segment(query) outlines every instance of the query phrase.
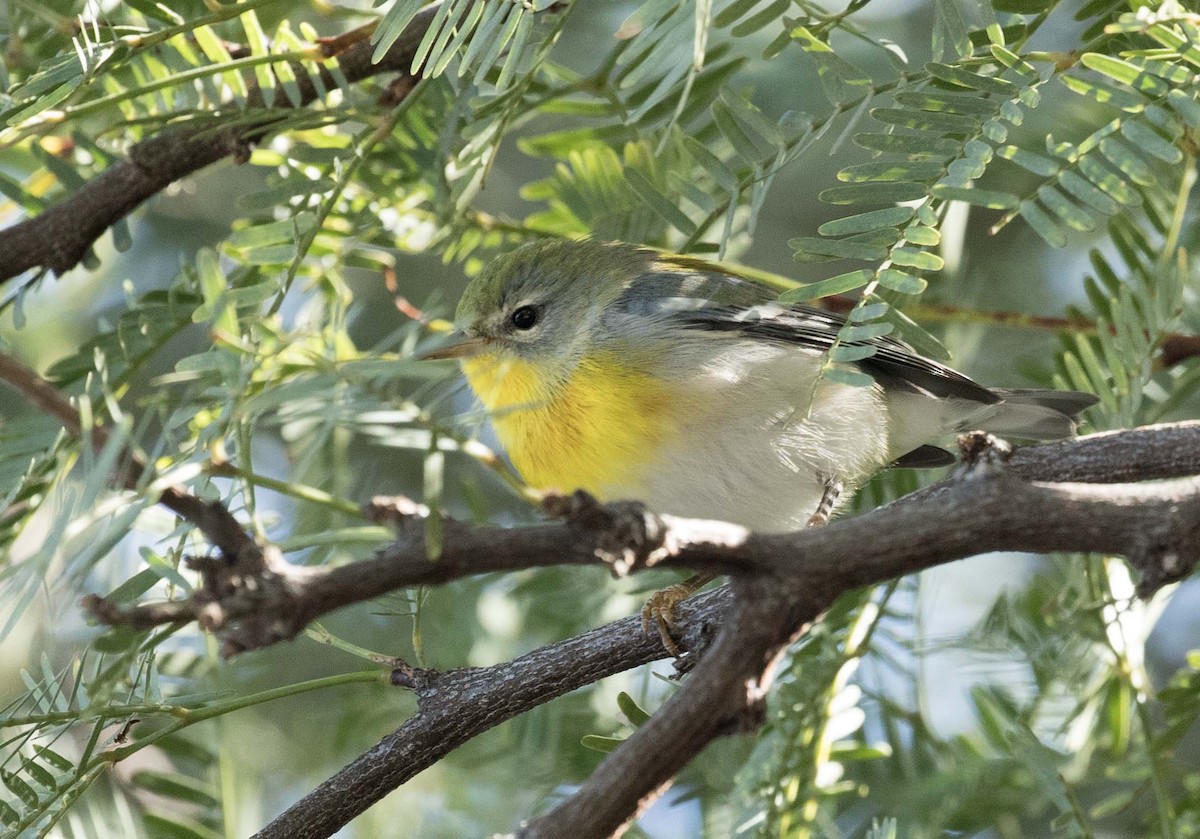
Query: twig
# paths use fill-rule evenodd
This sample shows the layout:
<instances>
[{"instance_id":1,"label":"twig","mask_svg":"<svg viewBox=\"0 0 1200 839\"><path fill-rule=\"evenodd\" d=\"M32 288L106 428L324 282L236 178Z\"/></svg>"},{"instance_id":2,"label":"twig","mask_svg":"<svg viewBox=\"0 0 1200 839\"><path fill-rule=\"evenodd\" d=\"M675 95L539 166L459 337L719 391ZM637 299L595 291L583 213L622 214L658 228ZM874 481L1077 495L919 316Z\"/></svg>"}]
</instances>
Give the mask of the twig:
<instances>
[{"instance_id":1,"label":"twig","mask_svg":"<svg viewBox=\"0 0 1200 839\"><path fill-rule=\"evenodd\" d=\"M36 267L48 268L59 275L76 266L107 229L170 184L229 156L245 161L250 146L264 138L282 118L263 111L263 121L254 124L240 118L235 126L218 128L208 121L167 130L132 146L125 159L118 161L54 206L0 232L0 284ZM372 63L368 28L361 28L339 38L321 43L323 51L336 51L341 77L352 83L383 73L407 74L419 44L442 4L434 3L421 9L379 63ZM313 103L320 94L307 72L298 66L296 76L300 107ZM245 108L252 110L263 106L261 91L251 85ZM320 70L324 89L336 88L339 83L324 69ZM288 102L276 102L275 109L287 107Z\"/></svg>"},{"instance_id":2,"label":"twig","mask_svg":"<svg viewBox=\"0 0 1200 839\"><path fill-rule=\"evenodd\" d=\"M240 574L260 574L267 569L268 557L220 502L203 501L180 486L170 486L160 492L157 502L191 523L222 553L228 567ZM0 352L0 381L7 383L35 406L58 420L68 432L77 437L82 437L84 432L81 414L72 402L49 382L12 356ZM121 459L123 468L115 480L116 484L132 491L141 491L148 476L145 459L138 453L129 449ZM90 429L90 442L95 449L100 450L109 444L110 434L104 426L96 425Z\"/></svg>"},{"instance_id":3,"label":"twig","mask_svg":"<svg viewBox=\"0 0 1200 839\"><path fill-rule=\"evenodd\" d=\"M490 667L434 672L401 667L393 681L415 692L420 710L402 725L255 834L255 839L306 839L329 836L384 796L473 737L565 693L666 656L657 637L643 633L639 617L629 617ZM680 606L679 616L687 623L681 642L696 650L711 640L732 599L728 587L698 595Z\"/></svg>"}]
</instances>

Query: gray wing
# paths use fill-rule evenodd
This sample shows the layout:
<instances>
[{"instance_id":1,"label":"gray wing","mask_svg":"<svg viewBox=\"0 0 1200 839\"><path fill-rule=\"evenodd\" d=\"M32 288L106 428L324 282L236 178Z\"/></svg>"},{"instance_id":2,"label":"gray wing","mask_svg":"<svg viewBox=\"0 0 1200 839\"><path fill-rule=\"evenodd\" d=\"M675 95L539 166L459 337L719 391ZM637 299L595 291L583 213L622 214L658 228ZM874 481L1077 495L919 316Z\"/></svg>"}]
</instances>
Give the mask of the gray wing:
<instances>
[{"instance_id":1,"label":"gray wing","mask_svg":"<svg viewBox=\"0 0 1200 839\"><path fill-rule=\"evenodd\" d=\"M689 328L719 332L736 332L752 338L799 346L819 351L831 349L839 329L847 322L840 315L802 305L767 305L755 306L715 305L677 313L678 322ZM888 335L863 341L843 342L849 346L875 346L875 356L853 363L884 385L906 387L940 398L956 398L984 404L994 404L1003 400L1000 396L953 369L922 356L905 343Z\"/></svg>"}]
</instances>

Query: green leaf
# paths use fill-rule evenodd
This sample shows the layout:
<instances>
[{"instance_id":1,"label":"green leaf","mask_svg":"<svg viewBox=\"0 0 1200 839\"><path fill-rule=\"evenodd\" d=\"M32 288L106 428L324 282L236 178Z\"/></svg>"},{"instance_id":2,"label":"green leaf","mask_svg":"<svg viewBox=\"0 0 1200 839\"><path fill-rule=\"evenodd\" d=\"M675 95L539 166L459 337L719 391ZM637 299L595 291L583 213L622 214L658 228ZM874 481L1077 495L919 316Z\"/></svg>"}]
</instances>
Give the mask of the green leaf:
<instances>
[{"instance_id":1,"label":"green leaf","mask_svg":"<svg viewBox=\"0 0 1200 839\"><path fill-rule=\"evenodd\" d=\"M905 229L904 234L904 238L910 243L922 246L930 247L938 245L941 240L940 232L936 228L920 225L913 225Z\"/></svg>"},{"instance_id":2,"label":"green leaf","mask_svg":"<svg viewBox=\"0 0 1200 839\"><path fill-rule=\"evenodd\" d=\"M1021 203L1019 212L1033 230L1039 234L1046 242L1055 247L1064 247L1067 243L1067 237L1054 219L1032 200L1026 200Z\"/></svg>"},{"instance_id":3,"label":"green leaf","mask_svg":"<svg viewBox=\"0 0 1200 839\"><path fill-rule=\"evenodd\" d=\"M581 738L580 744L585 748L606 754L614 751L624 742L623 738L606 737L597 735L586 735Z\"/></svg>"},{"instance_id":4,"label":"green leaf","mask_svg":"<svg viewBox=\"0 0 1200 839\"><path fill-rule=\"evenodd\" d=\"M1157 181L1148 164L1130 147L1113 136L1101 140L1099 148L1104 157L1136 184L1143 186L1154 186Z\"/></svg>"},{"instance_id":5,"label":"green leaf","mask_svg":"<svg viewBox=\"0 0 1200 839\"><path fill-rule=\"evenodd\" d=\"M651 714L640 707L634 699L626 691L620 691L617 696L617 706L632 726L639 727L651 718Z\"/></svg>"},{"instance_id":6,"label":"green leaf","mask_svg":"<svg viewBox=\"0 0 1200 839\"><path fill-rule=\"evenodd\" d=\"M924 199L929 188L924 184L900 181L883 183L867 183L827 189L821 192L818 197L823 202L832 204L885 203L891 204Z\"/></svg>"},{"instance_id":7,"label":"green leaf","mask_svg":"<svg viewBox=\"0 0 1200 839\"><path fill-rule=\"evenodd\" d=\"M1026 15L1033 15L1040 14L1046 11L1046 3L1042 0L992 0L992 4L997 12Z\"/></svg>"},{"instance_id":8,"label":"green leaf","mask_svg":"<svg viewBox=\"0 0 1200 839\"><path fill-rule=\"evenodd\" d=\"M624 174L628 184L649 209L669 224L686 235L692 235L696 230L695 224L679 209L677 205L660 192L651 181L637 169L627 168Z\"/></svg>"},{"instance_id":9,"label":"green leaf","mask_svg":"<svg viewBox=\"0 0 1200 839\"><path fill-rule=\"evenodd\" d=\"M935 57L940 58L949 50L955 57L963 58L968 56L973 52L966 24L958 5L958 0L936 0L933 33L933 52Z\"/></svg>"},{"instance_id":10,"label":"green leaf","mask_svg":"<svg viewBox=\"0 0 1200 839\"><path fill-rule=\"evenodd\" d=\"M903 126L911 129L943 133L973 134L977 132L981 121L974 117L956 114L931 112L905 108L877 108L871 110L871 116L876 120L885 124Z\"/></svg>"},{"instance_id":11,"label":"green leaf","mask_svg":"<svg viewBox=\"0 0 1200 839\"><path fill-rule=\"evenodd\" d=\"M870 387L874 385L874 378L868 374L853 370L834 366L824 368L823 377L832 382L853 387Z\"/></svg>"},{"instance_id":12,"label":"green leaf","mask_svg":"<svg viewBox=\"0 0 1200 839\"><path fill-rule=\"evenodd\" d=\"M1006 142L1008 129L1000 119L991 119L984 122L980 129L983 136L995 143L1000 144Z\"/></svg>"},{"instance_id":13,"label":"green leaf","mask_svg":"<svg viewBox=\"0 0 1200 839\"><path fill-rule=\"evenodd\" d=\"M1117 215L1120 210L1118 203L1087 180L1072 170L1066 169L1060 174L1058 182L1059 186L1078 200L1100 213L1111 216Z\"/></svg>"},{"instance_id":14,"label":"green leaf","mask_svg":"<svg viewBox=\"0 0 1200 839\"><path fill-rule=\"evenodd\" d=\"M1112 56L1098 53L1084 53L1080 59L1081 63L1088 68L1101 73L1134 89L1145 93L1156 98L1165 96L1171 88L1166 82L1154 75L1146 72L1135 64Z\"/></svg>"},{"instance_id":15,"label":"green leaf","mask_svg":"<svg viewBox=\"0 0 1200 839\"><path fill-rule=\"evenodd\" d=\"M912 346L920 353L930 359L945 362L950 360L951 356L948 350L938 339L915 323L912 319L899 310L893 307L886 312L882 319L894 324L906 342Z\"/></svg>"},{"instance_id":16,"label":"green leaf","mask_svg":"<svg viewBox=\"0 0 1200 839\"><path fill-rule=\"evenodd\" d=\"M730 26L751 10L761 0L734 0L713 18L713 25L719 28L724 28Z\"/></svg>"},{"instance_id":17,"label":"green leaf","mask_svg":"<svg viewBox=\"0 0 1200 839\"><path fill-rule=\"evenodd\" d=\"M824 236L846 236L886 228L897 227L910 221L915 211L910 207L889 207L841 218L827 222L818 227L818 232Z\"/></svg>"},{"instance_id":18,"label":"green leaf","mask_svg":"<svg viewBox=\"0 0 1200 839\"><path fill-rule=\"evenodd\" d=\"M875 320L886 314L890 306L887 302L881 301L864 304L861 302L852 309L849 314L849 320L853 323L862 323Z\"/></svg>"},{"instance_id":19,"label":"green leaf","mask_svg":"<svg viewBox=\"0 0 1200 839\"><path fill-rule=\"evenodd\" d=\"M994 44L989 47L992 55L1001 63L1008 68L1015 71L1030 81L1036 82L1040 80L1040 76L1035 68L1017 55L1003 46Z\"/></svg>"},{"instance_id":20,"label":"green leaf","mask_svg":"<svg viewBox=\"0 0 1200 839\"><path fill-rule=\"evenodd\" d=\"M1071 201L1058 190L1049 185L1044 185L1038 189L1038 197L1043 204L1051 210L1068 226L1075 230L1082 232L1089 232L1095 229L1095 222L1092 215Z\"/></svg>"},{"instance_id":21,"label":"green leaf","mask_svg":"<svg viewBox=\"0 0 1200 839\"><path fill-rule=\"evenodd\" d=\"M838 332L838 341L844 343L856 343L873 340L890 334L895 328L893 324L889 322L876 321L868 324L843 326Z\"/></svg>"},{"instance_id":22,"label":"green leaf","mask_svg":"<svg viewBox=\"0 0 1200 839\"><path fill-rule=\"evenodd\" d=\"M789 31L790 37L799 44L806 54L816 62L820 81L828 99L835 104L848 103L870 93L871 80L865 73L838 55L829 45L803 26L798 26Z\"/></svg>"},{"instance_id":23,"label":"green leaf","mask_svg":"<svg viewBox=\"0 0 1200 839\"><path fill-rule=\"evenodd\" d=\"M1000 104L993 100L973 95L952 93L931 89L922 91L905 91L895 94L893 98L898 103L924 111L981 116L991 116L999 112Z\"/></svg>"},{"instance_id":24,"label":"green leaf","mask_svg":"<svg viewBox=\"0 0 1200 839\"><path fill-rule=\"evenodd\" d=\"M946 157L958 155L962 147L962 143L936 135L860 133L853 136L852 141L862 148L877 151L907 155L911 157Z\"/></svg>"},{"instance_id":25,"label":"green leaf","mask_svg":"<svg viewBox=\"0 0 1200 839\"><path fill-rule=\"evenodd\" d=\"M914 248L901 247L893 249L890 254L891 261L897 265L914 268L924 271L939 271L945 266L942 258L932 253Z\"/></svg>"},{"instance_id":26,"label":"green leaf","mask_svg":"<svg viewBox=\"0 0 1200 839\"><path fill-rule=\"evenodd\" d=\"M865 345L838 345L831 348L828 354L831 361L838 362L855 362L864 360L877 354L879 346L869 344Z\"/></svg>"},{"instance_id":27,"label":"green leaf","mask_svg":"<svg viewBox=\"0 0 1200 839\"><path fill-rule=\"evenodd\" d=\"M997 149L996 154L1002 158L1006 159L1037 175L1045 177L1052 177L1058 173L1061 167L1058 161L1034 153L1013 145L1007 145Z\"/></svg>"},{"instance_id":28,"label":"green leaf","mask_svg":"<svg viewBox=\"0 0 1200 839\"><path fill-rule=\"evenodd\" d=\"M153 793L208 808L216 808L220 806L220 800L214 794L209 784L181 774L146 770L139 770L133 774L132 781L136 786Z\"/></svg>"},{"instance_id":29,"label":"green leaf","mask_svg":"<svg viewBox=\"0 0 1200 839\"><path fill-rule=\"evenodd\" d=\"M758 161L773 156L775 152L774 147L762 137L745 129L738 121L729 107L723 102L719 100L712 104L711 111L717 127L743 159L749 161Z\"/></svg>"},{"instance_id":30,"label":"green leaf","mask_svg":"<svg viewBox=\"0 0 1200 839\"><path fill-rule=\"evenodd\" d=\"M864 286L871 281L875 273L867 268L855 271L846 273L820 281L804 285L787 291L780 295L779 301L784 303L801 302L844 293Z\"/></svg>"},{"instance_id":31,"label":"green leaf","mask_svg":"<svg viewBox=\"0 0 1200 839\"><path fill-rule=\"evenodd\" d=\"M939 179L945 172L945 166L940 163L931 161L875 161L846 167L839 171L837 177L840 181L853 183L895 181L933 181Z\"/></svg>"},{"instance_id":32,"label":"green leaf","mask_svg":"<svg viewBox=\"0 0 1200 839\"><path fill-rule=\"evenodd\" d=\"M1169 104L1192 129L1200 129L1200 104L1193 95L1189 95L1181 90L1173 89L1168 93L1167 98Z\"/></svg>"},{"instance_id":33,"label":"green leaf","mask_svg":"<svg viewBox=\"0 0 1200 839\"><path fill-rule=\"evenodd\" d=\"M929 283L924 279L893 268L887 268L879 272L877 277L880 284L885 287L900 293L913 295L922 293Z\"/></svg>"},{"instance_id":34,"label":"green leaf","mask_svg":"<svg viewBox=\"0 0 1200 839\"><path fill-rule=\"evenodd\" d=\"M955 200L974 205L993 209L1006 210L1015 209L1020 203L1016 196L1006 193L995 191L951 186L936 184L931 189L931 193L934 197L946 200Z\"/></svg>"},{"instance_id":35,"label":"green leaf","mask_svg":"<svg viewBox=\"0 0 1200 839\"><path fill-rule=\"evenodd\" d=\"M737 177L729 167L701 143L690 136L684 136L684 144L688 151L699 166L716 181L719 186L730 192L737 190L739 182Z\"/></svg>"},{"instance_id":36,"label":"green leaf","mask_svg":"<svg viewBox=\"0 0 1200 839\"><path fill-rule=\"evenodd\" d=\"M1133 207L1140 206L1142 202L1141 196L1116 174L1103 165L1091 155L1086 155L1078 160L1076 164L1078 171L1093 184L1119 203Z\"/></svg>"},{"instance_id":37,"label":"green leaf","mask_svg":"<svg viewBox=\"0 0 1200 839\"><path fill-rule=\"evenodd\" d=\"M375 47L371 59L372 63L378 63L398 39L423 5L426 0L395 0L394 4L387 12L376 28L373 37Z\"/></svg>"},{"instance_id":38,"label":"green leaf","mask_svg":"<svg viewBox=\"0 0 1200 839\"><path fill-rule=\"evenodd\" d=\"M730 34L737 38L746 37L779 20L788 9L791 0L776 0L732 28Z\"/></svg>"},{"instance_id":39,"label":"green leaf","mask_svg":"<svg viewBox=\"0 0 1200 839\"><path fill-rule=\"evenodd\" d=\"M795 251L794 258L804 260L807 255L837 259L848 258L869 261L880 261L887 257L887 248L883 246L849 240L829 239L810 237L799 237L789 240L788 244Z\"/></svg>"},{"instance_id":40,"label":"green leaf","mask_svg":"<svg viewBox=\"0 0 1200 839\"><path fill-rule=\"evenodd\" d=\"M1066 75L1059 77L1064 86L1076 93L1091 98L1100 103L1125 111L1133 113L1141 112L1147 106L1147 100L1139 94L1116 88L1102 82Z\"/></svg>"},{"instance_id":41,"label":"green leaf","mask_svg":"<svg viewBox=\"0 0 1200 839\"><path fill-rule=\"evenodd\" d=\"M1182 152L1178 146L1162 137L1158 132L1141 122L1133 119L1122 121L1121 132L1137 147L1165 162L1172 164L1180 163L1183 158Z\"/></svg>"},{"instance_id":42,"label":"green leaf","mask_svg":"<svg viewBox=\"0 0 1200 839\"><path fill-rule=\"evenodd\" d=\"M33 787L15 773L4 769L0 769L0 782L24 804L31 809L39 806L39 797Z\"/></svg>"},{"instance_id":43,"label":"green leaf","mask_svg":"<svg viewBox=\"0 0 1200 839\"><path fill-rule=\"evenodd\" d=\"M154 586L161 577L151 569L143 569L132 577L113 590L105 599L110 602L120 604L132 602Z\"/></svg>"},{"instance_id":44,"label":"green leaf","mask_svg":"<svg viewBox=\"0 0 1200 839\"><path fill-rule=\"evenodd\" d=\"M1011 98L1017 95L1020 88L1011 82L997 77L981 75L958 67L936 62L932 62L925 65L925 70L935 78L952 85L981 91L987 93L996 93Z\"/></svg>"}]
</instances>

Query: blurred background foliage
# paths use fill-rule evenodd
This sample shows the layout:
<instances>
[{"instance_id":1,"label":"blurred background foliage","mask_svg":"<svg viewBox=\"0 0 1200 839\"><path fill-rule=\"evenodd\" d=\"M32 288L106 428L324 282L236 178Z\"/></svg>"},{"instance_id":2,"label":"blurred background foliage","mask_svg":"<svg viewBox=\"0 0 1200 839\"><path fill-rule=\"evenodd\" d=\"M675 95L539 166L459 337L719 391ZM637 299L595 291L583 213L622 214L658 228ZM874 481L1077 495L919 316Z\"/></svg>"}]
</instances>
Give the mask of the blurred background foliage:
<instances>
[{"instance_id":1,"label":"blurred background foliage","mask_svg":"<svg viewBox=\"0 0 1200 839\"><path fill-rule=\"evenodd\" d=\"M86 420L116 431L108 450L88 451L7 389L0 392L0 581L3 591L0 685L6 698L0 767L2 835L206 837L248 835L415 711L410 697L379 682L368 649L440 668L493 663L634 611L669 575L614 581L598 569L546 569L409 592L340 612L294 642L224 662L196 628L107 634L83 622L77 600L87 590L124 600L185 596L194 582L179 560L206 547L143 494L114 491L108 478L120 445L135 444L156 464L156 477L220 499L298 563L344 563L370 555L389 535L361 521L356 505L376 494L407 493L469 521L523 523L535 518L449 365L414 362L414 350L436 332L468 277L498 251L541 236L626 239L736 263L796 301L837 294L858 335L894 333L991 384L1072 386L1099 394L1092 430L1197 416L1200 364L1162 357L1170 335L1197 331L1195 156L1200 129L1200 20L1190 4L1108 0L849 0L445 1L419 53L411 92L383 77L349 85L313 43L372 22L382 52L423 4L415 0L374 8L365 2L8 0L0 9L0 188L5 226L54 205L143 138L182 126L268 125L270 135L239 164L224 162L169 188L99 241L84 266L61 277L27 274L3 286L0 347L42 371L76 399ZM845 597L786 657L763 732L713 744L633 833L648 836L1200 836L1200 656L1193 584L1138 602L1125 565L1109 556L986 556ZM471 742L363 815L345 835L477 836L511 828L583 778L602 759L585 735L624 736L674 688L657 665L570 694ZM856 504L873 507L937 475L888 472L864 490ZM317 105L296 109L297 80L323 65L333 81ZM99 757L114 741L136 746L114 766Z\"/></svg>"}]
</instances>

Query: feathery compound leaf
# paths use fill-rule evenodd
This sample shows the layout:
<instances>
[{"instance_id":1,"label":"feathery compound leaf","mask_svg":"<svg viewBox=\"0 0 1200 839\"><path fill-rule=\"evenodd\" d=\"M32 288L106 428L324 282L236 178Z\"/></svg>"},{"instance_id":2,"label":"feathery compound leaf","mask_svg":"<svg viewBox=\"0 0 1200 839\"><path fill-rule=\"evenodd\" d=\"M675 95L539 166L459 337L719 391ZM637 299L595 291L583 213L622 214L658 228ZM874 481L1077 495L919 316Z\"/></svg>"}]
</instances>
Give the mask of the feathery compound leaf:
<instances>
[{"instance_id":1,"label":"feathery compound leaf","mask_svg":"<svg viewBox=\"0 0 1200 839\"><path fill-rule=\"evenodd\" d=\"M1019 213L1034 231L1038 233L1047 243L1055 247L1064 247L1067 243L1067 237L1054 218L1048 214L1032 200L1022 201L1019 209Z\"/></svg>"},{"instance_id":2,"label":"feathery compound leaf","mask_svg":"<svg viewBox=\"0 0 1200 839\"><path fill-rule=\"evenodd\" d=\"M986 76L957 67L937 62L932 62L925 65L925 70L935 78L946 83L987 93L995 93L1010 98L1017 96L1021 88L1011 82L1001 78L990 76Z\"/></svg>"},{"instance_id":3,"label":"feathery compound leaf","mask_svg":"<svg viewBox=\"0 0 1200 839\"><path fill-rule=\"evenodd\" d=\"M941 91L927 91L906 91L895 94L892 98L898 103L925 111L981 116L991 116L999 110L1001 104L996 101L968 94L959 94Z\"/></svg>"},{"instance_id":4,"label":"feathery compound leaf","mask_svg":"<svg viewBox=\"0 0 1200 839\"><path fill-rule=\"evenodd\" d=\"M884 287L903 294L914 295L922 293L929 283L924 279L893 268L887 268L878 272L877 278L880 284Z\"/></svg>"},{"instance_id":5,"label":"feathery compound leaf","mask_svg":"<svg viewBox=\"0 0 1200 839\"><path fill-rule=\"evenodd\" d=\"M956 114L931 112L905 108L878 108L871 111L871 116L878 121L886 124L903 126L911 129L943 133L954 133L975 134L979 129L981 121L971 116Z\"/></svg>"},{"instance_id":6,"label":"feathery compound leaf","mask_svg":"<svg viewBox=\"0 0 1200 839\"><path fill-rule=\"evenodd\" d=\"M842 168L837 175L839 181L854 183L892 181L935 181L945 173L945 166L940 163L920 161L913 162L895 161L879 161Z\"/></svg>"},{"instance_id":7,"label":"feathery compound leaf","mask_svg":"<svg viewBox=\"0 0 1200 839\"><path fill-rule=\"evenodd\" d=\"M1121 127L1121 132L1137 147L1167 163L1174 164L1181 162L1183 158L1180 148L1161 136L1158 132L1138 120L1124 120Z\"/></svg>"},{"instance_id":8,"label":"feathery compound leaf","mask_svg":"<svg viewBox=\"0 0 1200 839\"><path fill-rule=\"evenodd\" d=\"M796 237L787 242L795 251L794 258L807 262L809 257L840 259L849 258L867 261L879 261L887 258L887 250L886 246L847 240L827 239L808 237Z\"/></svg>"},{"instance_id":9,"label":"feathery compound leaf","mask_svg":"<svg viewBox=\"0 0 1200 839\"><path fill-rule=\"evenodd\" d=\"M874 271L867 269L860 269L786 291L778 298L782 302L802 302L838 294L842 294L864 286L871 281L874 276Z\"/></svg>"},{"instance_id":10,"label":"feathery compound leaf","mask_svg":"<svg viewBox=\"0 0 1200 839\"><path fill-rule=\"evenodd\" d=\"M373 34L373 39L376 45L372 55L372 63L378 63L395 43L416 14L424 4L426 0L395 0L394 4L386 13Z\"/></svg>"},{"instance_id":11,"label":"feathery compound leaf","mask_svg":"<svg viewBox=\"0 0 1200 839\"><path fill-rule=\"evenodd\" d=\"M1101 190L1120 203L1133 208L1142 205L1141 195L1133 189L1114 172L1106 167L1091 155L1085 155L1078 160L1076 165L1080 173Z\"/></svg>"},{"instance_id":12,"label":"feathery compound leaf","mask_svg":"<svg viewBox=\"0 0 1200 839\"><path fill-rule=\"evenodd\" d=\"M910 221L915 213L912 207L890 207L837 219L823 224L817 229L822 236L846 236L880 229L897 227Z\"/></svg>"},{"instance_id":13,"label":"feathery compound leaf","mask_svg":"<svg viewBox=\"0 0 1200 839\"><path fill-rule=\"evenodd\" d=\"M1148 164L1127 144L1118 140L1115 136L1110 136L1101 141L1100 150L1104 157L1108 160L1135 183L1142 186L1152 186L1156 184L1156 179Z\"/></svg>"},{"instance_id":14,"label":"feathery compound leaf","mask_svg":"<svg viewBox=\"0 0 1200 839\"><path fill-rule=\"evenodd\" d=\"M1068 226L1075 230L1083 232L1089 232L1095 229L1095 221L1091 214L1074 203L1053 186L1044 185L1038 188L1037 194L1042 203L1051 210Z\"/></svg>"},{"instance_id":15,"label":"feathery compound leaf","mask_svg":"<svg viewBox=\"0 0 1200 839\"><path fill-rule=\"evenodd\" d=\"M932 253L914 248L901 247L891 250L890 257L893 263L903 267L909 267L924 271L939 271L945 266L942 258Z\"/></svg>"},{"instance_id":16,"label":"feathery compound leaf","mask_svg":"<svg viewBox=\"0 0 1200 839\"><path fill-rule=\"evenodd\" d=\"M996 149L996 154L1000 157L1010 161L1035 174L1045 177L1052 177L1060 171L1061 167L1058 161L1027 151L1012 144Z\"/></svg>"},{"instance_id":17,"label":"feathery compound leaf","mask_svg":"<svg viewBox=\"0 0 1200 839\"><path fill-rule=\"evenodd\" d=\"M991 209L1008 210L1017 208L1020 202L1016 196L998 191L935 184L929 192L935 197L947 200L954 200Z\"/></svg>"},{"instance_id":18,"label":"feathery compound leaf","mask_svg":"<svg viewBox=\"0 0 1200 839\"><path fill-rule=\"evenodd\" d=\"M1197 101L1195 93L1190 95L1181 90L1173 89L1168 93L1167 100L1170 105L1191 128L1200 130L1200 102Z\"/></svg>"},{"instance_id":19,"label":"feathery compound leaf","mask_svg":"<svg viewBox=\"0 0 1200 839\"><path fill-rule=\"evenodd\" d=\"M1116 215L1120 210L1120 206L1116 201L1073 170L1067 169L1060 174L1058 184L1067 192L1092 209L1109 216Z\"/></svg>"},{"instance_id":20,"label":"feathery compound leaf","mask_svg":"<svg viewBox=\"0 0 1200 839\"><path fill-rule=\"evenodd\" d=\"M1097 53L1085 53L1080 60L1083 65L1099 72L1136 90L1157 98L1166 95L1170 87L1166 82L1132 63L1115 57Z\"/></svg>"},{"instance_id":21,"label":"feathery compound leaf","mask_svg":"<svg viewBox=\"0 0 1200 839\"><path fill-rule=\"evenodd\" d=\"M958 142L932 134L896 134L861 133L853 135L853 142L860 147L871 150L890 153L903 154L913 158L930 157L945 158L959 154L961 146Z\"/></svg>"},{"instance_id":22,"label":"feathery compound leaf","mask_svg":"<svg viewBox=\"0 0 1200 839\"><path fill-rule=\"evenodd\" d=\"M959 58L970 56L972 49L969 34L956 0L936 0L932 43L934 57L940 59L949 51Z\"/></svg>"},{"instance_id":23,"label":"feathery compound leaf","mask_svg":"<svg viewBox=\"0 0 1200 839\"><path fill-rule=\"evenodd\" d=\"M852 186L836 187L824 190L818 196L821 201L832 204L873 204L888 203L893 204L917 200L925 198L929 189L925 184L899 181L895 182L857 184Z\"/></svg>"},{"instance_id":24,"label":"feathery compound leaf","mask_svg":"<svg viewBox=\"0 0 1200 839\"><path fill-rule=\"evenodd\" d=\"M835 53L826 42L814 35L808 28L801 26L791 30L790 35L817 64L819 78L829 100L835 105L854 101L861 97L870 89L871 81L863 72Z\"/></svg>"},{"instance_id":25,"label":"feathery compound leaf","mask_svg":"<svg viewBox=\"0 0 1200 839\"><path fill-rule=\"evenodd\" d=\"M633 168L626 168L625 177L629 185L655 214L684 234L689 236L696 231L695 224L669 199L656 188L645 175Z\"/></svg>"}]
</instances>

